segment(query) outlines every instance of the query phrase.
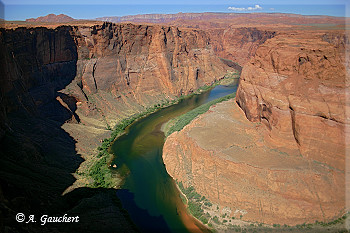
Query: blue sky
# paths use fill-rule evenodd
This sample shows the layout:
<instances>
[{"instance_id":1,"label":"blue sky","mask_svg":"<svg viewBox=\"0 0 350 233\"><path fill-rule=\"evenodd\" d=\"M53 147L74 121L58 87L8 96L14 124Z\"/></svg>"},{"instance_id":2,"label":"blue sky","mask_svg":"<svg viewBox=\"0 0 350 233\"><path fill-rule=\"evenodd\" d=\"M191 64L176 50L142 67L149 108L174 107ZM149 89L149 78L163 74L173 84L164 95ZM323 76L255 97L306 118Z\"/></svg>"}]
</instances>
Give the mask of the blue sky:
<instances>
[{"instance_id":1,"label":"blue sky","mask_svg":"<svg viewBox=\"0 0 350 233\"><path fill-rule=\"evenodd\" d=\"M346 4L349 0L295 0L291 1L275 0L243 0L245 1L239 0L178 0L174 1L154 0L127 0L129 1L121 0L98 0L100 1L92 0L49 0L51 1L43 0L1 0L5 5L12 4L28 5L32 4L47 5L59 5L57 4L66 5L68 4L73 5L80 5L91 4L95 5L99 4L116 5L125 4L127 1L127 4L137 4L146 5L150 4L171 5L181 5L185 4L190 5L212 4L210 5L233 4L243 5L248 4L264 4L271 5L269 4L283 5L281 4L288 5L294 4L295 5L301 4L308 5L317 5L324 4L328 5L339 4Z\"/></svg>"},{"instance_id":2,"label":"blue sky","mask_svg":"<svg viewBox=\"0 0 350 233\"><path fill-rule=\"evenodd\" d=\"M238 12L242 13L255 12L277 12L310 15L320 15L345 16L346 10L346 6L349 10L348 0L296 0L292 1L262 0L247 0L243 1L235 0L179 0L175 1L153 0L148 0L144 1L140 0L117 1L107 0L94 1L90 0L79 0L75 1L71 0L53 0L49 1L45 0L1 0L5 7L4 16L6 20L24 20L28 18L34 18L52 13L59 14L66 14L74 18L81 19L94 18L106 16L118 16L139 14L162 13L195 12Z\"/></svg>"}]
</instances>

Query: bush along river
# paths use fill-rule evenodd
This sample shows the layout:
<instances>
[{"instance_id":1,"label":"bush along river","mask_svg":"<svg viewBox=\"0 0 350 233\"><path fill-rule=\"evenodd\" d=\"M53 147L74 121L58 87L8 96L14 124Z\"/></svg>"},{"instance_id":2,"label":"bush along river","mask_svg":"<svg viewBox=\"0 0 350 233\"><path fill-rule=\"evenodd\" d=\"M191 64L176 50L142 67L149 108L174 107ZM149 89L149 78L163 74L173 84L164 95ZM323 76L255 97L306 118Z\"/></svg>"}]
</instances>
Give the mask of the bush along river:
<instances>
[{"instance_id":1,"label":"bush along river","mask_svg":"<svg viewBox=\"0 0 350 233\"><path fill-rule=\"evenodd\" d=\"M127 127L124 134L117 139L111 146L111 152L116 156L111 164L116 164L117 168L112 171L124 176L124 182L121 189L117 190L117 195L121 201L124 209L126 209L134 222L142 232L210 232L207 228L196 219L190 215L181 199L180 194L173 179L167 173L162 158L162 152L165 136L161 129L162 125L170 120L205 104L209 105L217 100L223 100L221 97L234 94L237 90L238 78L229 85L219 85L207 91L183 99L176 104L159 110L135 122Z\"/></svg>"}]
</instances>

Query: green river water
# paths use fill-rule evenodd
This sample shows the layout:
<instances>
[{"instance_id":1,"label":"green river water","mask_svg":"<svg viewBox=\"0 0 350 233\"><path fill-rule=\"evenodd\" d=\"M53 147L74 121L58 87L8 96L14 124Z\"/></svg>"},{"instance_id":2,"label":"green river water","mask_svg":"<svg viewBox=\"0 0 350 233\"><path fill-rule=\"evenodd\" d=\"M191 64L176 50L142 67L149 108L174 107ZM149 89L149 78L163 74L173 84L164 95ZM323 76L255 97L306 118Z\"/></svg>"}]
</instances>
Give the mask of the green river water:
<instances>
[{"instance_id":1,"label":"green river water","mask_svg":"<svg viewBox=\"0 0 350 233\"><path fill-rule=\"evenodd\" d=\"M165 138L164 134L161 130L161 126L169 120L187 112L197 107L214 99L236 92L237 86L237 82L228 86L220 85L206 92L185 99L175 105L159 110L152 114L135 122L126 128L126 133L117 139L112 145L111 150L114 154L115 158L112 164L116 164L118 168L114 170L125 177L125 181L121 189L117 191L117 195L121 201L123 206L128 212L134 222L142 232L209 232L209 230L194 218L189 215L180 197L180 194L173 179L167 173L162 158L162 150Z\"/></svg>"}]
</instances>

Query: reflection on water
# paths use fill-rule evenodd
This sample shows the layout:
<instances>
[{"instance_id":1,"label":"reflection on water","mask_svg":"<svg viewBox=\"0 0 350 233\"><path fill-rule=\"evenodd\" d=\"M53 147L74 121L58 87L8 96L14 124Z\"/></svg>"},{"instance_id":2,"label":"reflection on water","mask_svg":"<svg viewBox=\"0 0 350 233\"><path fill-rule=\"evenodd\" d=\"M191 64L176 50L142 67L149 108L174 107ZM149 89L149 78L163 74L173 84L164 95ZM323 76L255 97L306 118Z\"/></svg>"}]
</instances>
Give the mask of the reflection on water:
<instances>
[{"instance_id":1,"label":"reflection on water","mask_svg":"<svg viewBox=\"0 0 350 233\"><path fill-rule=\"evenodd\" d=\"M123 189L117 191L117 195L135 223L142 232L187 232L200 231L204 232L208 231L204 226L199 223L191 216L187 212L173 180L167 173L162 158L162 150L165 138L163 133L160 129L162 124L175 117L185 113L211 100L236 92L237 84L230 86L218 86L210 91L192 97L184 100L177 104L158 111L136 122L127 128L127 133L122 136L113 144L111 149L116 156L114 162L119 167L115 171L126 175Z\"/></svg>"}]
</instances>

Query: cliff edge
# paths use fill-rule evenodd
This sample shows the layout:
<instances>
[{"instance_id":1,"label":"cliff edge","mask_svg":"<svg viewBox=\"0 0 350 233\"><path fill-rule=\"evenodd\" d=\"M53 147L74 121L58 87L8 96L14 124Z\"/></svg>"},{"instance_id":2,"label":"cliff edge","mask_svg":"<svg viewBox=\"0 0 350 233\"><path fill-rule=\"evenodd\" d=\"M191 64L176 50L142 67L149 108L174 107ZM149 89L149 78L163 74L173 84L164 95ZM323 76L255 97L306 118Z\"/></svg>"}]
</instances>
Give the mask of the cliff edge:
<instances>
[{"instance_id":1,"label":"cliff edge","mask_svg":"<svg viewBox=\"0 0 350 233\"><path fill-rule=\"evenodd\" d=\"M102 139L110 137L111 129L123 119L145 111L150 107L174 100L181 95L188 94L200 87L221 78L230 68L215 56L204 31L154 25L146 25L101 23L96 25L62 26L53 29L44 27L22 27L11 29L0 29L0 69L2 75L0 81L0 166L1 170L0 185L0 218L5 220L0 226L3 231L34 232L42 231L109 232L116 229L133 232L137 230L121 206L113 188L88 188L94 181L89 175L91 167L99 159L97 147L101 144ZM44 227L38 224L19 225L15 220L16 213L28 213L40 216L44 214L58 215L66 213L80 218L80 222L76 224L47 225ZM115 179L114 188L118 186L118 178Z\"/></svg>"},{"instance_id":2,"label":"cliff edge","mask_svg":"<svg viewBox=\"0 0 350 233\"><path fill-rule=\"evenodd\" d=\"M169 174L186 187L193 186L196 191L220 207L216 212L210 209L206 210L218 217L227 228L232 220L221 217L225 212L228 216L252 222L293 225L318 221L328 222L345 214L345 152L350 149L345 140L349 135L348 129L349 119L346 113L349 104L345 98L349 88L346 79L345 50L346 38L343 34L339 35L318 33L302 34L279 34L258 47L255 55L243 68L235 102L230 101L219 104L194 120L181 131L171 134L166 140L163 151L163 159Z\"/></svg>"}]
</instances>

